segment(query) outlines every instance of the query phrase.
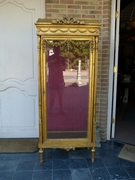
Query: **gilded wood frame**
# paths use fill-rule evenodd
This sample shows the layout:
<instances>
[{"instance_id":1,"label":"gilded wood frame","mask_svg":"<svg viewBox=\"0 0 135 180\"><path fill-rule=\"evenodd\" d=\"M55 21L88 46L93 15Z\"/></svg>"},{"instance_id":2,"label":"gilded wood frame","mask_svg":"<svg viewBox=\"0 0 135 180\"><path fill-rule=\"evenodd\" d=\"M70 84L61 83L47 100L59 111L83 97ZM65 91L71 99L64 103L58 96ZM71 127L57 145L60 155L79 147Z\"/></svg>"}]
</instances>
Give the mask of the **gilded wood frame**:
<instances>
[{"instance_id":1,"label":"gilded wood frame","mask_svg":"<svg viewBox=\"0 0 135 180\"><path fill-rule=\"evenodd\" d=\"M75 20L72 18L65 17L61 20L53 19L39 19L35 24L37 29L38 49L38 81L39 103L39 144L38 144L40 156L40 162L43 162L43 153L45 148L62 148L68 150L83 147L92 148L92 163L94 160L94 156L96 144L96 95L97 73L98 47L98 39L100 31L100 24L97 20L93 19L89 20ZM73 138L67 139L69 138L61 139L47 139L46 118L47 115L46 110L46 77L46 41L50 40L69 41L74 40L78 40L76 41L82 40L86 41L90 43L90 47L89 51L90 51L89 69L90 73L89 76L88 109L88 117L87 134L87 138Z\"/></svg>"}]
</instances>

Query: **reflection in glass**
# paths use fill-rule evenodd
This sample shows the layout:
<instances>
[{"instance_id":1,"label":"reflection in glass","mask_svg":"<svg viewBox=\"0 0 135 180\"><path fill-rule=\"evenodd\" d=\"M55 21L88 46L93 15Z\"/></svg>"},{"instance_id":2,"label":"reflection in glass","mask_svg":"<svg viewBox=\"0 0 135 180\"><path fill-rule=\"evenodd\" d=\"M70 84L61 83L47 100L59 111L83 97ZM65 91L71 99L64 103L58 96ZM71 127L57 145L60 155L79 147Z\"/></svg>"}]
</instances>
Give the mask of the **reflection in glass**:
<instances>
[{"instance_id":1,"label":"reflection in glass","mask_svg":"<svg viewBox=\"0 0 135 180\"><path fill-rule=\"evenodd\" d=\"M58 95L59 111L59 113L63 114L64 113L62 108L63 96L64 81L63 74L64 69L65 71L66 66L65 62L65 58L60 55L60 48L58 47L54 47L53 49L53 53L51 55L49 55L47 60L48 64L48 84L49 92L48 90L49 100L49 113L50 115L53 111L53 108L55 100L56 93ZM48 53L50 54L50 52Z\"/></svg>"},{"instance_id":2,"label":"reflection in glass","mask_svg":"<svg viewBox=\"0 0 135 180\"><path fill-rule=\"evenodd\" d=\"M51 47L48 44L47 53L47 110L47 134L48 138L83 138L87 137L87 133L88 111L88 82L89 72L88 68L89 60L89 44L83 45L79 45L73 42L69 44L64 43L60 46L55 46Z\"/></svg>"}]
</instances>

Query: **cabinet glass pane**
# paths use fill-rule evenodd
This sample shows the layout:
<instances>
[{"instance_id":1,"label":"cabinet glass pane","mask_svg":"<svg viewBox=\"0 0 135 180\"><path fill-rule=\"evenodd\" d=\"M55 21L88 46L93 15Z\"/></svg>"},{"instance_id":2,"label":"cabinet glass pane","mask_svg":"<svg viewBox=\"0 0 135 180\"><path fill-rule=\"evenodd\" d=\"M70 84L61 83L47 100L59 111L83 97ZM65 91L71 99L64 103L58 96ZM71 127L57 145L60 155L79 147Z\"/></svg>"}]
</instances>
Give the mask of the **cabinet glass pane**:
<instances>
[{"instance_id":1,"label":"cabinet glass pane","mask_svg":"<svg viewBox=\"0 0 135 180\"><path fill-rule=\"evenodd\" d=\"M88 41L74 41L67 43L62 43L62 41L53 41L53 40L46 43L47 47L46 58L46 63L47 71L46 69L47 76L46 80L47 94L47 136L48 139L69 138L87 138L88 118L88 93L89 83L88 85L89 79L89 49L90 49Z\"/></svg>"}]
</instances>

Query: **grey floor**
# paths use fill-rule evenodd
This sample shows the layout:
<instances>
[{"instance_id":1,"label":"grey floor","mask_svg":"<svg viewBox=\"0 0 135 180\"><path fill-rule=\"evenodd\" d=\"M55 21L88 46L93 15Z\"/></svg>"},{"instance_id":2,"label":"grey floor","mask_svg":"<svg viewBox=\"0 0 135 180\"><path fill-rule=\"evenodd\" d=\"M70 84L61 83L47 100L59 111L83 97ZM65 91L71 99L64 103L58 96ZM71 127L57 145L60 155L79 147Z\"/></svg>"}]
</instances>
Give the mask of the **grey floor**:
<instances>
[{"instance_id":1,"label":"grey floor","mask_svg":"<svg viewBox=\"0 0 135 180\"><path fill-rule=\"evenodd\" d=\"M96 148L95 162L93 164L91 161L91 154L90 150L84 148L82 149L77 149L73 152L72 150L68 152L64 150L60 149L46 149L44 153L44 159L45 161L41 164L39 161L39 152L29 153L18 153L4 154L0 154L0 180L118 180L116 179L123 180L135 180L135 163L118 158L118 155L124 145L122 144L111 141L101 142L101 147Z\"/></svg>"}]
</instances>

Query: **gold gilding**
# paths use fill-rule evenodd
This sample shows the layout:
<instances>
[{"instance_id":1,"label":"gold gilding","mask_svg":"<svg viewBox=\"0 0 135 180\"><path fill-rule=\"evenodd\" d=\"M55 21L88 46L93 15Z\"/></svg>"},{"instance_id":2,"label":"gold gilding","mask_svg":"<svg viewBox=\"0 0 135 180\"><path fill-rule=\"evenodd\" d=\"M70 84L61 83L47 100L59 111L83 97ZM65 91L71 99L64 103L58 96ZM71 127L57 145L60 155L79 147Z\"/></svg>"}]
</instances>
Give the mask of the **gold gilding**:
<instances>
[{"instance_id":1,"label":"gold gilding","mask_svg":"<svg viewBox=\"0 0 135 180\"><path fill-rule=\"evenodd\" d=\"M92 162L94 161L94 157L96 144L96 90L97 72L98 50L98 39L100 32L100 25L98 21L94 19L88 20L76 20L73 18L64 17L62 20L52 19L40 19L35 23L37 31L38 40L37 48L38 46L38 81L39 103L39 144L38 144L40 156L40 162L43 162L43 149L48 148L62 148L68 150L82 147L83 148L92 148ZM88 50L89 54L89 61L88 68L89 72L88 77L88 101L87 124L87 130L85 138L54 138L52 139L47 137L47 133L48 129L47 124L47 87L46 83L47 79L47 69L46 65L47 59L46 60L47 54L47 47L60 46L64 44L67 44L68 49L71 43L76 46L81 46L90 45Z\"/></svg>"}]
</instances>

